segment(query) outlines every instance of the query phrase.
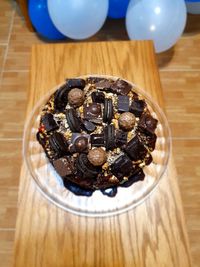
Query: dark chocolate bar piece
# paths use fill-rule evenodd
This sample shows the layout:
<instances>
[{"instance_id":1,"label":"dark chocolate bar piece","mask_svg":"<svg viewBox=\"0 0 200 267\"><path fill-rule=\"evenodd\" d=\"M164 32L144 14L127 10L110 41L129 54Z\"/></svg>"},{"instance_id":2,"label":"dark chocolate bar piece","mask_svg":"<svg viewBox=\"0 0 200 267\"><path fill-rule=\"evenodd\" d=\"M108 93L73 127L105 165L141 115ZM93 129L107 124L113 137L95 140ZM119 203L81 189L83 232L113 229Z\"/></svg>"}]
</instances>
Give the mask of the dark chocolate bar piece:
<instances>
[{"instance_id":1,"label":"dark chocolate bar piece","mask_svg":"<svg viewBox=\"0 0 200 267\"><path fill-rule=\"evenodd\" d=\"M144 159L147 153L147 149L144 146L140 141L138 137L139 136L136 136L128 142L125 148L125 151L131 159L135 161L142 160Z\"/></svg>"},{"instance_id":2,"label":"dark chocolate bar piece","mask_svg":"<svg viewBox=\"0 0 200 267\"><path fill-rule=\"evenodd\" d=\"M140 100L136 99L133 101L132 101L129 111L135 115L136 117L140 117L142 114L146 106L146 104L144 100Z\"/></svg>"},{"instance_id":3,"label":"dark chocolate bar piece","mask_svg":"<svg viewBox=\"0 0 200 267\"><path fill-rule=\"evenodd\" d=\"M128 156L124 155L121 156L115 160L115 161L111 166L111 171L117 178L122 179L124 178L122 177L128 176L130 175L133 169L133 165L132 162Z\"/></svg>"},{"instance_id":4,"label":"dark chocolate bar piece","mask_svg":"<svg viewBox=\"0 0 200 267\"><path fill-rule=\"evenodd\" d=\"M91 145L94 147L100 147L105 146L105 141L104 134L91 134L91 139L90 137L91 143Z\"/></svg>"},{"instance_id":5,"label":"dark chocolate bar piece","mask_svg":"<svg viewBox=\"0 0 200 267\"><path fill-rule=\"evenodd\" d=\"M127 96L122 95L118 95L118 112L122 113L123 112L128 112L129 110L129 97Z\"/></svg>"},{"instance_id":6,"label":"dark chocolate bar piece","mask_svg":"<svg viewBox=\"0 0 200 267\"><path fill-rule=\"evenodd\" d=\"M58 129L59 127L54 119L53 114L50 113L46 113L42 118L42 124L43 124L46 131L48 132Z\"/></svg>"}]
</instances>

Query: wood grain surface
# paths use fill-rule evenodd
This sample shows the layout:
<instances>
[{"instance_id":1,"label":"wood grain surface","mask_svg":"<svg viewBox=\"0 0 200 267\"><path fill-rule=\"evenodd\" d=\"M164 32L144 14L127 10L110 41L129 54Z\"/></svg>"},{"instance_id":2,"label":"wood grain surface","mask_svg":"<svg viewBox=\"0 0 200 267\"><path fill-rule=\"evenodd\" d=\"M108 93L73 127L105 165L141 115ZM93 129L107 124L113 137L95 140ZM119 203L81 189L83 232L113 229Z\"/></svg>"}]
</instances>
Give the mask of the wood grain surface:
<instances>
[{"instance_id":1,"label":"wood grain surface","mask_svg":"<svg viewBox=\"0 0 200 267\"><path fill-rule=\"evenodd\" d=\"M175 167L171 156L167 171L154 193L142 204L135 209L117 216L96 219L76 216L63 211L47 201L36 188L24 164L21 171L18 215L16 228L14 267L36 267L93 266L111 266L115 267L122 266L147 266L186 267L191 266L190 252L179 190L177 183ZM31 76L31 85L29 93L28 114L40 97L48 90L68 77L94 73L116 75L132 81L145 88L163 108L163 99L159 76L155 61L154 53L152 44L148 41L132 42L108 42L59 45L39 45L33 46L32 53Z\"/></svg>"}]
</instances>

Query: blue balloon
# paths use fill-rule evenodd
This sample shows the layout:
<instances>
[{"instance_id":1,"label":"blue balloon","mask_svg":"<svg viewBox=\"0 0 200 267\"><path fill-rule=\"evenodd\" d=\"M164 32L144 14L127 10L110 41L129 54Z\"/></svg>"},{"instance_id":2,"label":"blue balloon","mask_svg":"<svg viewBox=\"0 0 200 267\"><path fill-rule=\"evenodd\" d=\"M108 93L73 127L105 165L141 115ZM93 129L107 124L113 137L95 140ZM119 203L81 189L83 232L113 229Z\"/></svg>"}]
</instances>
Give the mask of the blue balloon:
<instances>
[{"instance_id":1,"label":"blue balloon","mask_svg":"<svg viewBox=\"0 0 200 267\"><path fill-rule=\"evenodd\" d=\"M32 23L38 33L42 36L48 39L53 40L61 40L67 38L57 30L52 22L48 12L47 4L47 0L29 0L28 11L29 9L29 15Z\"/></svg>"},{"instance_id":2,"label":"blue balloon","mask_svg":"<svg viewBox=\"0 0 200 267\"><path fill-rule=\"evenodd\" d=\"M130 0L109 0L109 6L108 17L116 19L120 18L124 18L126 15L126 13L128 6Z\"/></svg>"}]
</instances>

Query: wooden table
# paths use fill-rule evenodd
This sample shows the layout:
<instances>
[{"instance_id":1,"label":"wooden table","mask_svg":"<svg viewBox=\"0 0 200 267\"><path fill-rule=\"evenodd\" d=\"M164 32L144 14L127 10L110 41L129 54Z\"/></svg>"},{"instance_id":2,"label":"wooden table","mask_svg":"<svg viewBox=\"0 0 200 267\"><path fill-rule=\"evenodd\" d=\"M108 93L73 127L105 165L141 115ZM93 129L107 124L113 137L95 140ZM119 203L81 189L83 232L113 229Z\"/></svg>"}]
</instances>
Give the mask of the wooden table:
<instances>
[{"instance_id":1,"label":"wooden table","mask_svg":"<svg viewBox=\"0 0 200 267\"><path fill-rule=\"evenodd\" d=\"M24 164L21 173L19 197L19 208L16 229L14 263L14 267L52 267L89 266L122 267L127 266L134 267L147 266L186 267L191 266L190 253L182 206L173 159L171 155L167 171L154 193L142 204L130 211L117 216L102 218L91 218L81 217L65 212L47 201L37 189ZM39 98L48 90L63 81L66 77L70 77L93 73L108 74L124 77L146 89L163 108L163 99L161 86L152 43L147 41L110 42L48 45L34 45L32 50L31 81L29 93L28 114Z\"/></svg>"}]
</instances>

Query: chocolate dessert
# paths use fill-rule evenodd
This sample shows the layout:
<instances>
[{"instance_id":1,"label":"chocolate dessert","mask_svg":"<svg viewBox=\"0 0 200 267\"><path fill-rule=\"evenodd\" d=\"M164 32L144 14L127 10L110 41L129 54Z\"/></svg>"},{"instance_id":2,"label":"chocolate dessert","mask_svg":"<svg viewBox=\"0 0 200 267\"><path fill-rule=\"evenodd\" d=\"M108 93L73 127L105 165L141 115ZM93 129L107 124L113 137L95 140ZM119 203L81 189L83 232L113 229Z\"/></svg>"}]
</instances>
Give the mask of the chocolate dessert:
<instances>
[{"instance_id":1,"label":"chocolate dessert","mask_svg":"<svg viewBox=\"0 0 200 267\"><path fill-rule=\"evenodd\" d=\"M112 197L116 195L118 187L129 187L134 183L145 179L143 168L152 163L153 159L151 154L155 147L157 137L155 133L158 121L152 115L145 100L142 96L135 92L134 87L126 81L119 79L109 79L101 77L90 77L83 79L79 78L67 79L65 83L59 88L51 96L41 112L40 123L38 131L36 135L38 141L43 148L46 155L58 174L62 177L64 186L77 195L91 196L95 190L100 190L104 194Z\"/></svg>"}]
</instances>

